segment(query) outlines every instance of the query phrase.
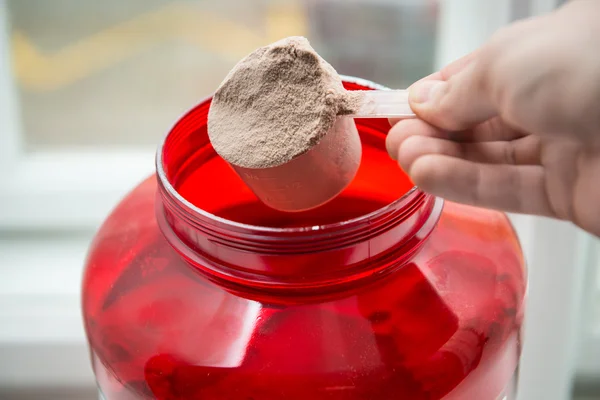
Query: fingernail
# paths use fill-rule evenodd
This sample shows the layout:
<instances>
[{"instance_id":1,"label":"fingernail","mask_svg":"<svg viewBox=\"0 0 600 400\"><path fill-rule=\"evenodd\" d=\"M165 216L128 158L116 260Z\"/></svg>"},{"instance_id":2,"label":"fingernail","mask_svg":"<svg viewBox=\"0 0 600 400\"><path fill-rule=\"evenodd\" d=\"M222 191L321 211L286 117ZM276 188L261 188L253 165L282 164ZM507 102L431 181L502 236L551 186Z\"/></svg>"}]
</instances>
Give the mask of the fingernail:
<instances>
[{"instance_id":1,"label":"fingernail","mask_svg":"<svg viewBox=\"0 0 600 400\"><path fill-rule=\"evenodd\" d=\"M428 102L433 98L436 92L443 88L446 84L446 82L440 81L424 81L415 83L410 89L409 94L409 100L411 103L415 103L419 104Z\"/></svg>"}]
</instances>

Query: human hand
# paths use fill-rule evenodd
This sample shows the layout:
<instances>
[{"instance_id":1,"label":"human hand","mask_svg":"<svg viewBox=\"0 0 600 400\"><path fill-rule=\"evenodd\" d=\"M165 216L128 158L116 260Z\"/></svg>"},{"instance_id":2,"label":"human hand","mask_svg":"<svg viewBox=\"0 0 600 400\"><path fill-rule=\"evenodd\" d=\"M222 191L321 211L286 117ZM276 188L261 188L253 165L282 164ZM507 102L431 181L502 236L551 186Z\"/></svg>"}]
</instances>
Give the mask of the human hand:
<instances>
[{"instance_id":1,"label":"human hand","mask_svg":"<svg viewBox=\"0 0 600 400\"><path fill-rule=\"evenodd\" d=\"M411 86L408 100L419 119L400 121L393 126L387 138L387 150L420 188L435 195L454 201L511 212L548 216L570 221L600 237L600 23L600 2L596 0L574 0L550 14L516 23L499 31L488 43L471 54Z\"/></svg>"}]
</instances>

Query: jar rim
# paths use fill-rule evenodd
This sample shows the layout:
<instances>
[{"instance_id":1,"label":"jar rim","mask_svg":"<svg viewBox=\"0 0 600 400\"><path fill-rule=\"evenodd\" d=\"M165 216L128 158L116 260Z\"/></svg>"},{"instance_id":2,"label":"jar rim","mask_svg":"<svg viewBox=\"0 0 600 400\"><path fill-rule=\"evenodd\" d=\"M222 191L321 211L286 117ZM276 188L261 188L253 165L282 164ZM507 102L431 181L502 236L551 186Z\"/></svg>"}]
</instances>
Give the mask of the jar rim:
<instances>
[{"instance_id":1,"label":"jar rim","mask_svg":"<svg viewBox=\"0 0 600 400\"><path fill-rule=\"evenodd\" d=\"M289 227L281 228L247 224L238 222L215 215L193 204L180 194L174 187L169 180L166 173L163 161L163 153L164 147L170 135L181 120L185 119L188 114L194 111L195 106L176 121L173 126L163 138L157 149L155 161L157 174L160 186L166 191L168 195L185 207L187 212L218 224L226 228L230 228L236 230L250 230L256 233L281 234L290 234L314 231L320 231L337 230L346 226L363 223L386 213L391 209L395 209L403 203L408 203L412 197L421 193L421 190L415 185L400 197L392 202L378 209L366 214L347 220L328 224L311 226ZM340 75L342 81L349 83L353 83L376 90L391 90L384 86L365 79L344 75ZM208 95L197 104L201 104L213 97Z\"/></svg>"}]
</instances>

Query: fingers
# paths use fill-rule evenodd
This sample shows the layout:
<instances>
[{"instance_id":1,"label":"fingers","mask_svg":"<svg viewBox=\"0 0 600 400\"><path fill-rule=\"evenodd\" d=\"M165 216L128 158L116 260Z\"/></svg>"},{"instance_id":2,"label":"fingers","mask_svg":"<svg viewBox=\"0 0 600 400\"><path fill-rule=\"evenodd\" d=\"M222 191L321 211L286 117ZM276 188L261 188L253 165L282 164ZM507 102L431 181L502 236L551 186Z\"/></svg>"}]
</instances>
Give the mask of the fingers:
<instances>
[{"instance_id":1,"label":"fingers","mask_svg":"<svg viewBox=\"0 0 600 400\"><path fill-rule=\"evenodd\" d=\"M391 129L386 138L386 148L388 153L392 159L397 160L398 158L398 152L402 142L410 136L417 135L441 138L447 138L447 134L438 128L432 126L423 121L417 120L402 120Z\"/></svg>"},{"instance_id":2,"label":"fingers","mask_svg":"<svg viewBox=\"0 0 600 400\"><path fill-rule=\"evenodd\" d=\"M403 169L408 170L410 165L419 157L429 154L441 154L477 162L493 164L536 165L540 164L540 141L537 137L517 135L511 128L503 129L501 124L486 124L479 127L474 131L460 132L447 132L419 120L405 120L393 127L387 137L386 144L388 152L393 159L398 160Z\"/></svg>"},{"instance_id":3,"label":"fingers","mask_svg":"<svg viewBox=\"0 0 600 400\"><path fill-rule=\"evenodd\" d=\"M490 104L480 103L473 96L483 97L482 88L474 92L472 87L478 88L477 80L484 77L474 77L472 71L479 71L474 64L481 49L468 54L451 63L442 69L414 83L409 89L409 101L414 112L421 118L435 125L448 130L461 130L475 125L495 115L493 108ZM468 94L471 99L470 103L476 103L480 107L474 110L464 103L464 99ZM456 108L460 109L458 113ZM466 84L470 86L462 86Z\"/></svg>"},{"instance_id":4,"label":"fingers","mask_svg":"<svg viewBox=\"0 0 600 400\"><path fill-rule=\"evenodd\" d=\"M421 79L416 82L420 82L428 80L441 80L445 81L449 79L460 72L465 69L465 67L475 60L477 55L479 51L476 50L454 61L447 65L439 71L433 73Z\"/></svg>"},{"instance_id":5,"label":"fingers","mask_svg":"<svg viewBox=\"0 0 600 400\"><path fill-rule=\"evenodd\" d=\"M477 53L477 50L464 56L456 60L445 67L441 70L433 73L421 79L411 86L423 81L434 80L432 81L441 80L447 80L452 76L463 70L466 66L474 60ZM401 120L393 118L389 119L390 125L393 126Z\"/></svg>"},{"instance_id":6,"label":"fingers","mask_svg":"<svg viewBox=\"0 0 600 400\"><path fill-rule=\"evenodd\" d=\"M501 118L493 118L473 128L472 133L469 137L464 139L472 142L495 141L507 141L520 139L528 135L507 125Z\"/></svg>"},{"instance_id":7,"label":"fingers","mask_svg":"<svg viewBox=\"0 0 600 400\"><path fill-rule=\"evenodd\" d=\"M541 22L532 19L525 22L519 22L501 30L487 43L483 47L442 69L438 75L433 75L441 79L424 79L411 86L409 96L411 108L421 118L441 128L453 131L471 128L491 118L502 114L507 105L503 98L504 93L511 92L511 88L526 84L521 81L527 79L527 71L531 71L531 65L524 61L531 51L527 46L521 46L523 36L528 38L530 31L537 31Z\"/></svg>"},{"instance_id":8,"label":"fingers","mask_svg":"<svg viewBox=\"0 0 600 400\"><path fill-rule=\"evenodd\" d=\"M399 148L397 158L400 165L405 171L409 171L416 160L421 157L428 155L443 155L480 163L491 164L520 165L540 165L539 151L530 151L526 147L525 150L515 142L491 142L469 143L459 143L444 139L431 137L415 136L411 136L403 142Z\"/></svg>"},{"instance_id":9,"label":"fingers","mask_svg":"<svg viewBox=\"0 0 600 400\"><path fill-rule=\"evenodd\" d=\"M487 89L487 72L481 65L480 61L474 61L465 66L458 74L454 75L447 81L439 80L424 80L416 83L409 89L409 100L411 108L420 118L434 125L446 130L457 131L471 128L499 114Z\"/></svg>"},{"instance_id":10,"label":"fingers","mask_svg":"<svg viewBox=\"0 0 600 400\"><path fill-rule=\"evenodd\" d=\"M515 23L501 30L486 44L464 60L451 64L443 70L413 84L409 90L409 101L411 107L418 117L445 130L454 131L469 129L493 117L498 116L520 130L540 135L577 136L590 140L596 138L600 115L597 110L600 103L599 59L597 53L588 51L600 45L598 24L594 14L600 15L600 8L592 3L573 2L572 12L557 12Z\"/></svg>"},{"instance_id":11,"label":"fingers","mask_svg":"<svg viewBox=\"0 0 600 400\"><path fill-rule=\"evenodd\" d=\"M395 158L417 186L430 193L454 201L512 212L526 213L550 216L555 216L548 202L545 185L544 171L540 164L540 140L534 136L518 137L512 140L485 141L485 139L508 138L515 133L511 130L503 130L501 125L481 125L480 131L470 132L450 133L418 120L405 120L397 124L390 132L386 141L388 152ZM453 141L449 137L461 133L467 140L475 138L484 139L479 141Z\"/></svg>"},{"instance_id":12,"label":"fingers","mask_svg":"<svg viewBox=\"0 0 600 400\"><path fill-rule=\"evenodd\" d=\"M555 217L546 195L544 171L541 166L487 165L443 155L433 154L418 158L410 167L409 174L416 185L425 191L449 200L481 207L497 209L509 212L532 214Z\"/></svg>"}]
</instances>

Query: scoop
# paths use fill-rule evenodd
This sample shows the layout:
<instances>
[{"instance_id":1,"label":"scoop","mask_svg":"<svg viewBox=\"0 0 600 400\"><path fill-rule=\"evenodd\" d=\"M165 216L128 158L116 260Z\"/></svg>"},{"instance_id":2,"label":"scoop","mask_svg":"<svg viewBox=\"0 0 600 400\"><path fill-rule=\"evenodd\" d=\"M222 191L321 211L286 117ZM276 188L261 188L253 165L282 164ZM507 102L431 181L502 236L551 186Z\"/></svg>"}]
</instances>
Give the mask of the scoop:
<instances>
[{"instance_id":1,"label":"scoop","mask_svg":"<svg viewBox=\"0 0 600 400\"><path fill-rule=\"evenodd\" d=\"M348 91L347 95L355 102L359 104L354 114L339 116L333 126L322 139L305 153L281 165L265 168L247 168L231 164L236 172L261 201L272 208L287 212L296 212L305 211L320 206L334 198L348 186L355 176L360 164L362 149L359 135L353 118L384 118L407 119L416 117L409 106L407 90L370 90L368 91Z\"/></svg>"}]
</instances>

